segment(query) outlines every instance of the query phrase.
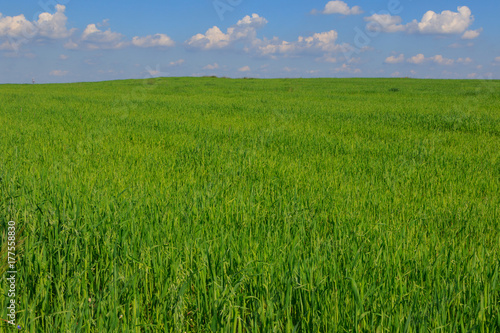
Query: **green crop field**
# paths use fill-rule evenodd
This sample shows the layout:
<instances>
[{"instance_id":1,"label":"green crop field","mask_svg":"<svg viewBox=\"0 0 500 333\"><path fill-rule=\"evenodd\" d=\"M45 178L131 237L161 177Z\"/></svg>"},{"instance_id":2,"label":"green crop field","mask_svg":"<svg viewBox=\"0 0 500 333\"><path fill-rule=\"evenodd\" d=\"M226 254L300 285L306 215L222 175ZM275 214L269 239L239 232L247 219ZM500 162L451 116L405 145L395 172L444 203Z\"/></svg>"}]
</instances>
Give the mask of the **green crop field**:
<instances>
[{"instance_id":1,"label":"green crop field","mask_svg":"<svg viewBox=\"0 0 500 333\"><path fill-rule=\"evenodd\" d=\"M500 332L500 81L383 79L283 79L269 80L206 78L160 78L156 79L48 85L0 85L0 232L4 264L8 222L16 222L18 244L16 321L26 332ZM7 320L8 284L3 274L1 282L0 317ZM0 332L18 330L2 321Z\"/></svg>"}]
</instances>

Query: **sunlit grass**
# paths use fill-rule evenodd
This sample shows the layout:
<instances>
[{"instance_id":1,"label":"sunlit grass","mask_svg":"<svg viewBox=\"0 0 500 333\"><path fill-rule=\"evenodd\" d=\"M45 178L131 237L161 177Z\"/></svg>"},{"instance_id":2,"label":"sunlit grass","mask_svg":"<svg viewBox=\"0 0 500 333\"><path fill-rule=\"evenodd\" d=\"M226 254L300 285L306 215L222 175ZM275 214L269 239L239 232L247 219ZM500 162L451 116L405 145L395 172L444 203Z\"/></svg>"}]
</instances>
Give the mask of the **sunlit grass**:
<instances>
[{"instance_id":1,"label":"sunlit grass","mask_svg":"<svg viewBox=\"0 0 500 333\"><path fill-rule=\"evenodd\" d=\"M58 85L0 86L0 224L5 231L9 219L24 227L24 252L17 266L20 309L17 322L29 332L139 332L160 331L183 332L293 332L417 332L500 331L500 103L500 82L366 79L338 80L238 80L203 78L175 78L165 79ZM0 314L5 319L6 306L2 306Z\"/></svg>"}]
</instances>

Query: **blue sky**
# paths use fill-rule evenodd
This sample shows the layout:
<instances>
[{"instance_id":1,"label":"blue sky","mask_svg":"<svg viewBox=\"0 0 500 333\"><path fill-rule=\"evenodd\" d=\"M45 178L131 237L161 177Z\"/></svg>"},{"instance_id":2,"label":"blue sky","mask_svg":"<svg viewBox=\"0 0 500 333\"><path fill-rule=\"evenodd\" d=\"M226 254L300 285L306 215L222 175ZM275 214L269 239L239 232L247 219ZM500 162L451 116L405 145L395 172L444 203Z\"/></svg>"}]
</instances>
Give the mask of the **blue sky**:
<instances>
[{"instance_id":1,"label":"blue sky","mask_svg":"<svg viewBox=\"0 0 500 333\"><path fill-rule=\"evenodd\" d=\"M386 0L382 1L355 0L313 1L216 0L188 1L151 0L143 2L128 0L115 1L79 0L25 0L4 2L0 6L0 83L31 83L33 78L39 83L93 81L162 76L195 76L212 75L232 77L396 77L500 79L500 24L497 15L500 5L498 0L471 1Z\"/></svg>"}]
</instances>

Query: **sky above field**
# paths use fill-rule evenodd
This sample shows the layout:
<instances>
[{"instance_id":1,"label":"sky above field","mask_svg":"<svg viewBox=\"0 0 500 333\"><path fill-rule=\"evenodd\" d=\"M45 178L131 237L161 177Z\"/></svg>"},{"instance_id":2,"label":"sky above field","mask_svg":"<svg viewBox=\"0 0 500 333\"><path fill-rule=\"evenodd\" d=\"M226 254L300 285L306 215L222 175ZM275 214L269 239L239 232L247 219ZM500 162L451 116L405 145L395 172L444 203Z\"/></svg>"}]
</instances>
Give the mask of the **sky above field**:
<instances>
[{"instance_id":1,"label":"sky above field","mask_svg":"<svg viewBox=\"0 0 500 333\"><path fill-rule=\"evenodd\" d=\"M383 1L353 0L340 1L224 0L183 1L155 0L146 1L48 0L22 0L18 1L3 1L0 5L0 83L31 83L91 81L164 76L212 76L272 78L277 77L394 77L500 79L500 0L472 1L387 0Z\"/></svg>"}]
</instances>

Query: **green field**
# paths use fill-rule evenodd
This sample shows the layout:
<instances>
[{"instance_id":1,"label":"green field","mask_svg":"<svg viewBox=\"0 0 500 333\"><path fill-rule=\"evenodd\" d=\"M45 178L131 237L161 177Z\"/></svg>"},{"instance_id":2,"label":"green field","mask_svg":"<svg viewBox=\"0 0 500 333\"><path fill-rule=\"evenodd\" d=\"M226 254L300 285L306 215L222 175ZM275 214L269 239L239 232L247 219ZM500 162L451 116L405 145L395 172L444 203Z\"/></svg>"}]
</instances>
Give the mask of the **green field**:
<instances>
[{"instance_id":1,"label":"green field","mask_svg":"<svg viewBox=\"0 0 500 333\"><path fill-rule=\"evenodd\" d=\"M0 229L5 238L9 221L24 229L17 239L25 238L17 268L17 323L30 332L500 332L500 81L381 79L291 79L269 80L206 78L161 78L157 79L51 85L0 85ZM1 278L0 317L7 319L7 280ZM7 331L9 326L3 322L0 331Z\"/></svg>"}]
</instances>

